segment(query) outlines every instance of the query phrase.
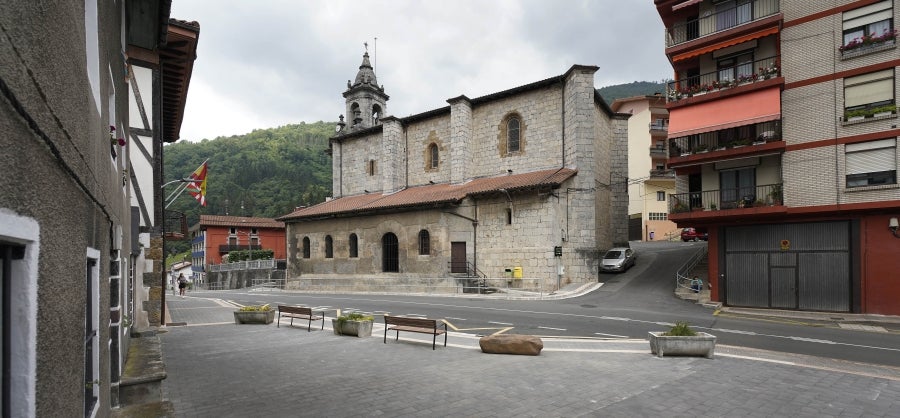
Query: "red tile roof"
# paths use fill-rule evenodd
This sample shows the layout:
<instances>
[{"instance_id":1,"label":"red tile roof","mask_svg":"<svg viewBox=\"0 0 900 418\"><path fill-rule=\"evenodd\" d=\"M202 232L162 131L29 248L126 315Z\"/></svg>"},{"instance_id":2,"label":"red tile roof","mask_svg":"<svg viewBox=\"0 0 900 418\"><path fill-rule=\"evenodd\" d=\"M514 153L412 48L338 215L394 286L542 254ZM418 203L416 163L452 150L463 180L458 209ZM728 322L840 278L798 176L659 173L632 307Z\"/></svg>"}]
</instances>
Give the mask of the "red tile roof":
<instances>
[{"instance_id":1,"label":"red tile roof","mask_svg":"<svg viewBox=\"0 0 900 418\"><path fill-rule=\"evenodd\" d=\"M200 220L198 225L202 227L207 226L244 227L269 228L285 228L284 223L271 218L244 217L234 216L207 215L200 215Z\"/></svg>"},{"instance_id":2,"label":"red tile roof","mask_svg":"<svg viewBox=\"0 0 900 418\"><path fill-rule=\"evenodd\" d=\"M343 214L357 214L361 212L372 212L382 210L416 207L448 203L457 203L469 196L494 193L504 189L508 192L539 187L557 187L564 181L577 174L577 170L562 168L512 175L476 179L460 185L439 184L411 187L392 194L375 193L343 197L298 210L276 219L286 221L333 216Z\"/></svg>"}]
</instances>

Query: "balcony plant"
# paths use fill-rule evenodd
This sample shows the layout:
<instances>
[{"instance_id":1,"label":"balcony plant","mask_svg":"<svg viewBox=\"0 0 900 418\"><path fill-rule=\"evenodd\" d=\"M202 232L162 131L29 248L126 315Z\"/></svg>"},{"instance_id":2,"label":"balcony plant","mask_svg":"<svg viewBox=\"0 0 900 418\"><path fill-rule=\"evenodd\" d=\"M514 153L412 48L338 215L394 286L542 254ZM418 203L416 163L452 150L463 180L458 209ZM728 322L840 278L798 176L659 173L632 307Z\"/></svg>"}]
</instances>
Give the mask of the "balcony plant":
<instances>
[{"instance_id":1,"label":"balcony plant","mask_svg":"<svg viewBox=\"0 0 900 418\"><path fill-rule=\"evenodd\" d=\"M845 111L844 120L848 122L851 121L878 116L886 116L897 112L897 107L893 104L861 109Z\"/></svg>"},{"instance_id":2,"label":"balcony plant","mask_svg":"<svg viewBox=\"0 0 900 418\"><path fill-rule=\"evenodd\" d=\"M896 39L897 35L897 30L885 29L880 35L870 34L864 34L864 35L853 39L846 44L839 47L840 52L845 52L861 48L882 44Z\"/></svg>"},{"instance_id":3,"label":"balcony plant","mask_svg":"<svg viewBox=\"0 0 900 418\"><path fill-rule=\"evenodd\" d=\"M666 355L673 356L702 356L711 359L714 355L716 336L703 332L699 332L692 330L687 322L677 322L666 332L649 332L649 337L651 352L659 357Z\"/></svg>"},{"instance_id":4,"label":"balcony plant","mask_svg":"<svg viewBox=\"0 0 900 418\"><path fill-rule=\"evenodd\" d=\"M769 197L773 205L782 205L782 185L774 185L772 189L769 194Z\"/></svg>"},{"instance_id":5,"label":"balcony plant","mask_svg":"<svg viewBox=\"0 0 900 418\"><path fill-rule=\"evenodd\" d=\"M344 335L362 337L370 337L374 321L374 317L370 315L366 315L355 312L344 315L340 315L336 318L332 319L333 331L335 335Z\"/></svg>"},{"instance_id":6,"label":"balcony plant","mask_svg":"<svg viewBox=\"0 0 900 418\"><path fill-rule=\"evenodd\" d=\"M267 304L263 305L250 305L241 307L239 310L233 312L235 324L270 324L274 321L275 311Z\"/></svg>"},{"instance_id":7,"label":"balcony plant","mask_svg":"<svg viewBox=\"0 0 900 418\"><path fill-rule=\"evenodd\" d=\"M699 144L693 148L693 151L697 153L704 153L708 151L708 145L704 143L700 143L702 144Z\"/></svg>"}]
</instances>

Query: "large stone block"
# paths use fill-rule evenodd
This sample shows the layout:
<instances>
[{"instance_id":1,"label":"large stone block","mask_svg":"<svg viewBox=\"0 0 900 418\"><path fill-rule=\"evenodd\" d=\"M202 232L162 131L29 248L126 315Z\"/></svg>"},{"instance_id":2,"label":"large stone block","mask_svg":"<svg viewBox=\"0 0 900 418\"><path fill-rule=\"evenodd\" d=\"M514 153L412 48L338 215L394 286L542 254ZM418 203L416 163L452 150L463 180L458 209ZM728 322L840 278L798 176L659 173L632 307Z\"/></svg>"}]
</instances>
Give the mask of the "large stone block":
<instances>
[{"instance_id":1,"label":"large stone block","mask_svg":"<svg viewBox=\"0 0 900 418\"><path fill-rule=\"evenodd\" d=\"M483 353L500 354L530 355L534 356L539 355L543 347L543 342L539 337L528 335L504 334L497 334L483 337L478 341Z\"/></svg>"}]
</instances>

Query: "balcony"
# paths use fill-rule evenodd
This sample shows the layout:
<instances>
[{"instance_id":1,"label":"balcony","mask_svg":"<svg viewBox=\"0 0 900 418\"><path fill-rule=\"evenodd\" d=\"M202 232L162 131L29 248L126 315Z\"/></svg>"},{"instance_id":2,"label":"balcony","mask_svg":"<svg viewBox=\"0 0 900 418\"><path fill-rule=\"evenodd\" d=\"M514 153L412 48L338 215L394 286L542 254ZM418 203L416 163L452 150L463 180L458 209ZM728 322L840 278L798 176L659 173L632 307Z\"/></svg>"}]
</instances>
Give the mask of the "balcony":
<instances>
[{"instance_id":1,"label":"balcony","mask_svg":"<svg viewBox=\"0 0 900 418\"><path fill-rule=\"evenodd\" d=\"M726 31L735 27L763 19L778 14L780 10L778 0L755 0L726 9L722 9L703 17L675 24L666 32L666 48L685 43L703 37Z\"/></svg>"},{"instance_id":2,"label":"balcony","mask_svg":"<svg viewBox=\"0 0 900 418\"><path fill-rule=\"evenodd\" d=\"M675 170L671 169L652 169L650 172L650 178L668 178L675 179Z\"/></svg>"},{"instance_id":3,"label":"balcony","mask_svg":"<svg viewBox=\"0 0 900 418\"><path fill-rule=\"evenodd\" d=\"M253 250L260 250L262 249L261 245L240 245L233 244L229 245L219 245L219 253L227 253L232 251Z\"/></svg>"},{"instance_id":4,"label":"balcony","mask_svg":"<svg viewBox=\"0 0 900 418\"><path fill-rule=\"evenodd\" d=\"M780 69L777 65L780 57L776 55L771 57L743 63L730 67L721 68L714 72L710 72L667 83L667 104L691 97L698 96L713 92L727 90L740 86L752 84L780 76Z\"/></svg>"},{"instance_id":5,"label":"balcony","mask_svg":"<svg viewBox=\"0 0 900 418\"><path fill-rule=\"evenodd\" d=\"M650 124L649 122L649 130L652 132L667 132L668 130L668 123L655 122L651 122Z\"/></svg>"},{"instance_id":6,"label":"balcony","mask_svg":"<svg viewBox=\"0 0 900 418\"><path fill-rule=\"evenodd\" d=\"M668 152L665 147L655 146L654 147L650 147L650 156L653 158L665 158L668 156Z\"/></svg>"},{"instance_id":7,"label":"balcony","mask_svg":"<svg viewBox=\"0 0 900 418\"><path fill-rule=\"evenodd\" d=\"M721 151L729 149L735 149L747 146L761 145L770 142L782 141L781 120L765 122L692 135L674 138L670 139L670 148L669 157L683 157L693 154L699 154L711 151Z\"/></svg>"},{"instance_id":8,"label":"balcony","mask_svg":"<svg viewBox=\"0 0 900 418\"><path fill-rule=\"evenodd\" d=\"M670 214L676 214L696 212L723 211L738 209L773 207L783 206L783 189L781 183L751 187L745 187L674 194L669 196L668 207Z\"/></svg>"}]
</instances>

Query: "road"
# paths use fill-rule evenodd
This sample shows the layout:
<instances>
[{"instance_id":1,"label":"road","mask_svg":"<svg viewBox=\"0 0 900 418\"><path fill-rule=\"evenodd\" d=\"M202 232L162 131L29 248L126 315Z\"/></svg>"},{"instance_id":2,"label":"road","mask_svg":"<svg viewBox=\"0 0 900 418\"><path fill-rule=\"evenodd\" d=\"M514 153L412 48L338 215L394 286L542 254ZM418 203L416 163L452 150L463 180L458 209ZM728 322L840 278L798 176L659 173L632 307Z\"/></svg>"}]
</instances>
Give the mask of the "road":
<instances>
[{"instance_id":1,"label":"road","mask_svg":"<svg viewBox=\"0 0 900 418\"><path fill-rule=\"evenodd\" d=\"M601 275L604 285L594 292L570 299L544 301L487 299L476 296L456 297L350 294L337 295L284 292L261 292L244 290L191 292L191 296L220 298L242 304L294 304L312 306L330 310L357 311L378 314L408 315L445 318L456 331L482 335L500 332L538 335L546 338L567 337L624 339L629 338L646 338L649 331L665 330L676 321L688 321L693 328L717 335L719 344L730 345L900 367L900 324L862 324L875 326L858 330L843 329L838 321L800 321L771 317L746 317L720 313L674 296L674 272L702 243L665 243L632 243L639 254L636 266L621 275Z\"/></svg>"}]
</instances>

